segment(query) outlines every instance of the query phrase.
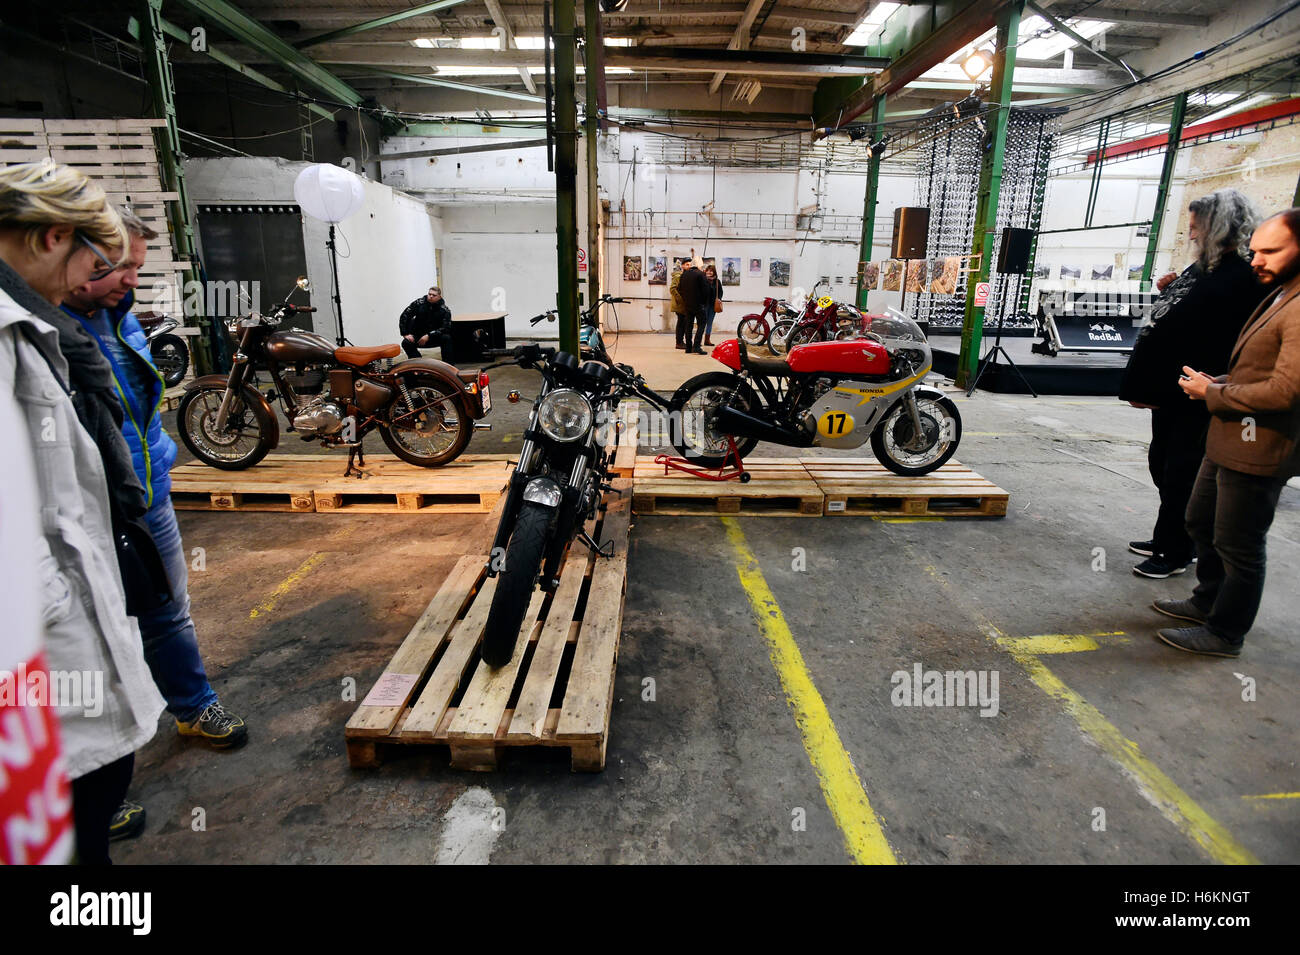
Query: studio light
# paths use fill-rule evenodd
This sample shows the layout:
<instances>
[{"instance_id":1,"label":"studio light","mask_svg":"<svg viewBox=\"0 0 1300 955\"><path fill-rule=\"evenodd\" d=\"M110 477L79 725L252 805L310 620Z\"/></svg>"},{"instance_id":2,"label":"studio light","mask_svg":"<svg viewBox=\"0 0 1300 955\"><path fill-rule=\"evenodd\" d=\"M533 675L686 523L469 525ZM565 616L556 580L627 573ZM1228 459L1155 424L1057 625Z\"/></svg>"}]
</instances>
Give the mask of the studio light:
<instances>
[{"instance_id":1,"label":"studio light","mask_svg":"<svg viewBox=\"0 0 1300 955\"><path fill-rule=\"evenodd\" d=\"M971 80L976 80L992 66L992 54L986 50L981 49L975 51L963 61L962 66L963 70Z\"/></svg>"}]
</instances>

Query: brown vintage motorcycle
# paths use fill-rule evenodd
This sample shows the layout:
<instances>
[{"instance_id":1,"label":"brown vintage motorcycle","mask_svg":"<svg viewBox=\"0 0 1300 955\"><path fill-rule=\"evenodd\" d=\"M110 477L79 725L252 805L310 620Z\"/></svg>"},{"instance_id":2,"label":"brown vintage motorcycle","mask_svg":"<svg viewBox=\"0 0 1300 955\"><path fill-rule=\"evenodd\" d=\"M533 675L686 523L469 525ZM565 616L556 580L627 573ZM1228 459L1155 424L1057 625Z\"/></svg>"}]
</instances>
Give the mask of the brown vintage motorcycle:
<instances>
[{"instance_id":1,"label":"brown vintage motorcycle","mask_svg":"<svg viewBox=\"0 0 1300 955\"><path fill-rule=\"evenodd\" d=\"M474 423L491 409L487 374L463 373L448 363L420 357L392 363L402 350L397 344L368 347L338 347L316 333L279 327L290 315L317 310L288 302L289 296L266 313L231 319L227 325L239 345L229 375L208 375L189 382L178 409L178 425L184 445L201 461L216 468L236 471L254 466L279 443L280 429L271 402L279 398L288 429L306 440L317 440L327 447L349 447L348 471L352 473L366 435L377 428L391 452L411 464L436 468L456 458L468 444L474 429L491 427ZM257 374L267 372L275 388L259 390ZM308 289L306 278L299 278L297 288Z\"/></svg>"}]
</instances>

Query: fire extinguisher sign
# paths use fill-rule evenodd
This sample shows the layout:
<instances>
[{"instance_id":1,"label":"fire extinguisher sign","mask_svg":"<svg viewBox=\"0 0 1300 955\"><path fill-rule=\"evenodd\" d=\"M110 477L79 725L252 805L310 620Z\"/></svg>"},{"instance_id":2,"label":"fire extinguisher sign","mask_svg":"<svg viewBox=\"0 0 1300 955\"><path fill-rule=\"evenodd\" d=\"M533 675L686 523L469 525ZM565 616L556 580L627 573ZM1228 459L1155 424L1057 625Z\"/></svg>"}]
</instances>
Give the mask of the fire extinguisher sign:
<instances>
[{"instance_id":1,"label":"fire extinguisher sign","mask_svg":"<svg viewBox=\"0 0 1300 955\"><path fill-rule=\"evenodd\" d=\"M980 282L976 284L975 290L974 307L985 307L988 301L990 289L990 283L986 282Z\"/></svg>"}]
</instances>

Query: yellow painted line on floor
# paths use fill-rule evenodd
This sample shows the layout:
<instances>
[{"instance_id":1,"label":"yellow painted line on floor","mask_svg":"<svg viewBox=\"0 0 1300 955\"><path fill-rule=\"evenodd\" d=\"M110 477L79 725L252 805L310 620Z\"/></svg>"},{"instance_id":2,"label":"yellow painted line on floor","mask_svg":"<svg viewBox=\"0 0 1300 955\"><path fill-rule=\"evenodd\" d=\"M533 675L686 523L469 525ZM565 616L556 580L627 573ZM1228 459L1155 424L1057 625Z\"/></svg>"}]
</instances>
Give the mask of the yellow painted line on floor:
<instances>
[{"instance_id":1,"label":"yellow painted line on floor","mask_svg":"<svg viewBox=\"0 0 1300 955\"><path fill-rule=\"evenodd\" d=\"M1108 644L1129 642L1122 631L1087 634L1054 634L1015 638L999 638L998 643L1010 650L1037 655L1044 655L1088 651L1100 649L1101 644L1097 642L1099 638Z\"/></svg>"},{"instance_id":2,"label":"yellow painted line on floor","mask_svg":"<svg viewBox=\"0 0 1300 955\"><path fill-rule=\"evenodd\" d=\"M898 864L870 803L862 783L840 738L823 699L813 682L789 627L735 518L726 517L722 520L737 561L737 572L763 636L768 643L770 659L777 671L829 809L842 832L850 855L858 864Z\"/></svg>"},{"instance_id":3,"label":"yellow painted line on floor","mask_svg":"<svg viewBox=\"0 0 1300 955\"><path fill-rule=\"evenodd\" d=\"M282 581L263 602L250 611L249 618L256 618L273 610L279 599L289 592L325 558L325 553L318 552L311 555Z\"/></svg>"},{"instance_id":4,"label":"yellow painted line on floor","mask_svg":"<svg viewBox=\"0 0 1300 955\"><path fill-rule=\"evenodd\" d=\"M1066 712L1076 723L1120 768L1144 798L1215 861L1226 864L1259 864L1259 860L1203 809L1170 778L1143 755L1135 742L1127 738L1094 707L1057 677L1033 652L1018 648L1016 639L1007 637L977 608L966 606L965 611L978 620L989 638L1006 650L1026 670L1032 681L1050 697L1062 704ZM946 590L949 584L933 565L926 565L925 570ZM1045 635L1055 637L1070 635Z\"/></svg>"},{"instance_id":5,"label":"yellow painted line on floor","mask_svg":"<svg viewBox=\"0 0 1300 955\"><path fill-rule=\"evenodd\" d=\"M1145 798L1215 861L1225 864L1258 864L1258 860L1170 778L1141 753L1137 744L1126 737L1096 709L1055 675L1036 655L1016 648L1014 640L1009 640L990 626L995 642L1007 649L1039 688L1060 703L1077 724L1122 770L1134 783Z\"/></svg>"},{"instance_id":6,"label":"yellow painted line on floor","mask_svg":"<svg viewBox=\"0 0 1300 955\"><path fill-rule=\"evenodd\" d=\"M1241 799L1258 800L1295 799L1300 798L1300 792L1293 792L1289 793L1278 793L1254 795L1243 795Z\"/></svg>"},{"instance_id":7,"label":"yellow painted line on floor","mask_svg":"<svg viewBox=\"0 0 1300 955\"><path fill-rule=\"evenodd\" d=\"M948 519L943 516L924 516L900 518L892 517L874 516L873 519L882 523L899 524L944 521Z\"/></svg>"}]
</instances>

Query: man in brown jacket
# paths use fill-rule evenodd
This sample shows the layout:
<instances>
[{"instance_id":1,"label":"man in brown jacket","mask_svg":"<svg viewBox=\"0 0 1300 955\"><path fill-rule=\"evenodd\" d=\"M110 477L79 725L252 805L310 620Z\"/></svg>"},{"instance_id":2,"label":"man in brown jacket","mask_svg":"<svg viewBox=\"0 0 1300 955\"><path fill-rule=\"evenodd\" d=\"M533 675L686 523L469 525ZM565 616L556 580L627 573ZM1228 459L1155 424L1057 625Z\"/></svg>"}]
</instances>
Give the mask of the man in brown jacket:
<instances>
[{"instance_id":1,"label":"man in brown jacket","mask_svg":"<svg viewBox=\"0 0 1300 955\"><path fill-rule=\"evenodd\" d=\"M1239 656L1245 636L1253 624L1262 596L1266 563L1265 542L1282 488L1300 469L1300 208L1293 208L1264 221L1251 237L1252 269L1269 292L1244 327L1234 346L1227 375L1214 378L1186 366L1179 385L1191 398L1204 400L1211 415L1206 452L1187 510L1187 529L1196 546L1198 583L1190 600L1155 600L1155 609L1169 616L1193 622L1195 626L1161 630L1158 637L1168 645L1189 652L1222 657Z\"/></svg>"}]
</instances>

